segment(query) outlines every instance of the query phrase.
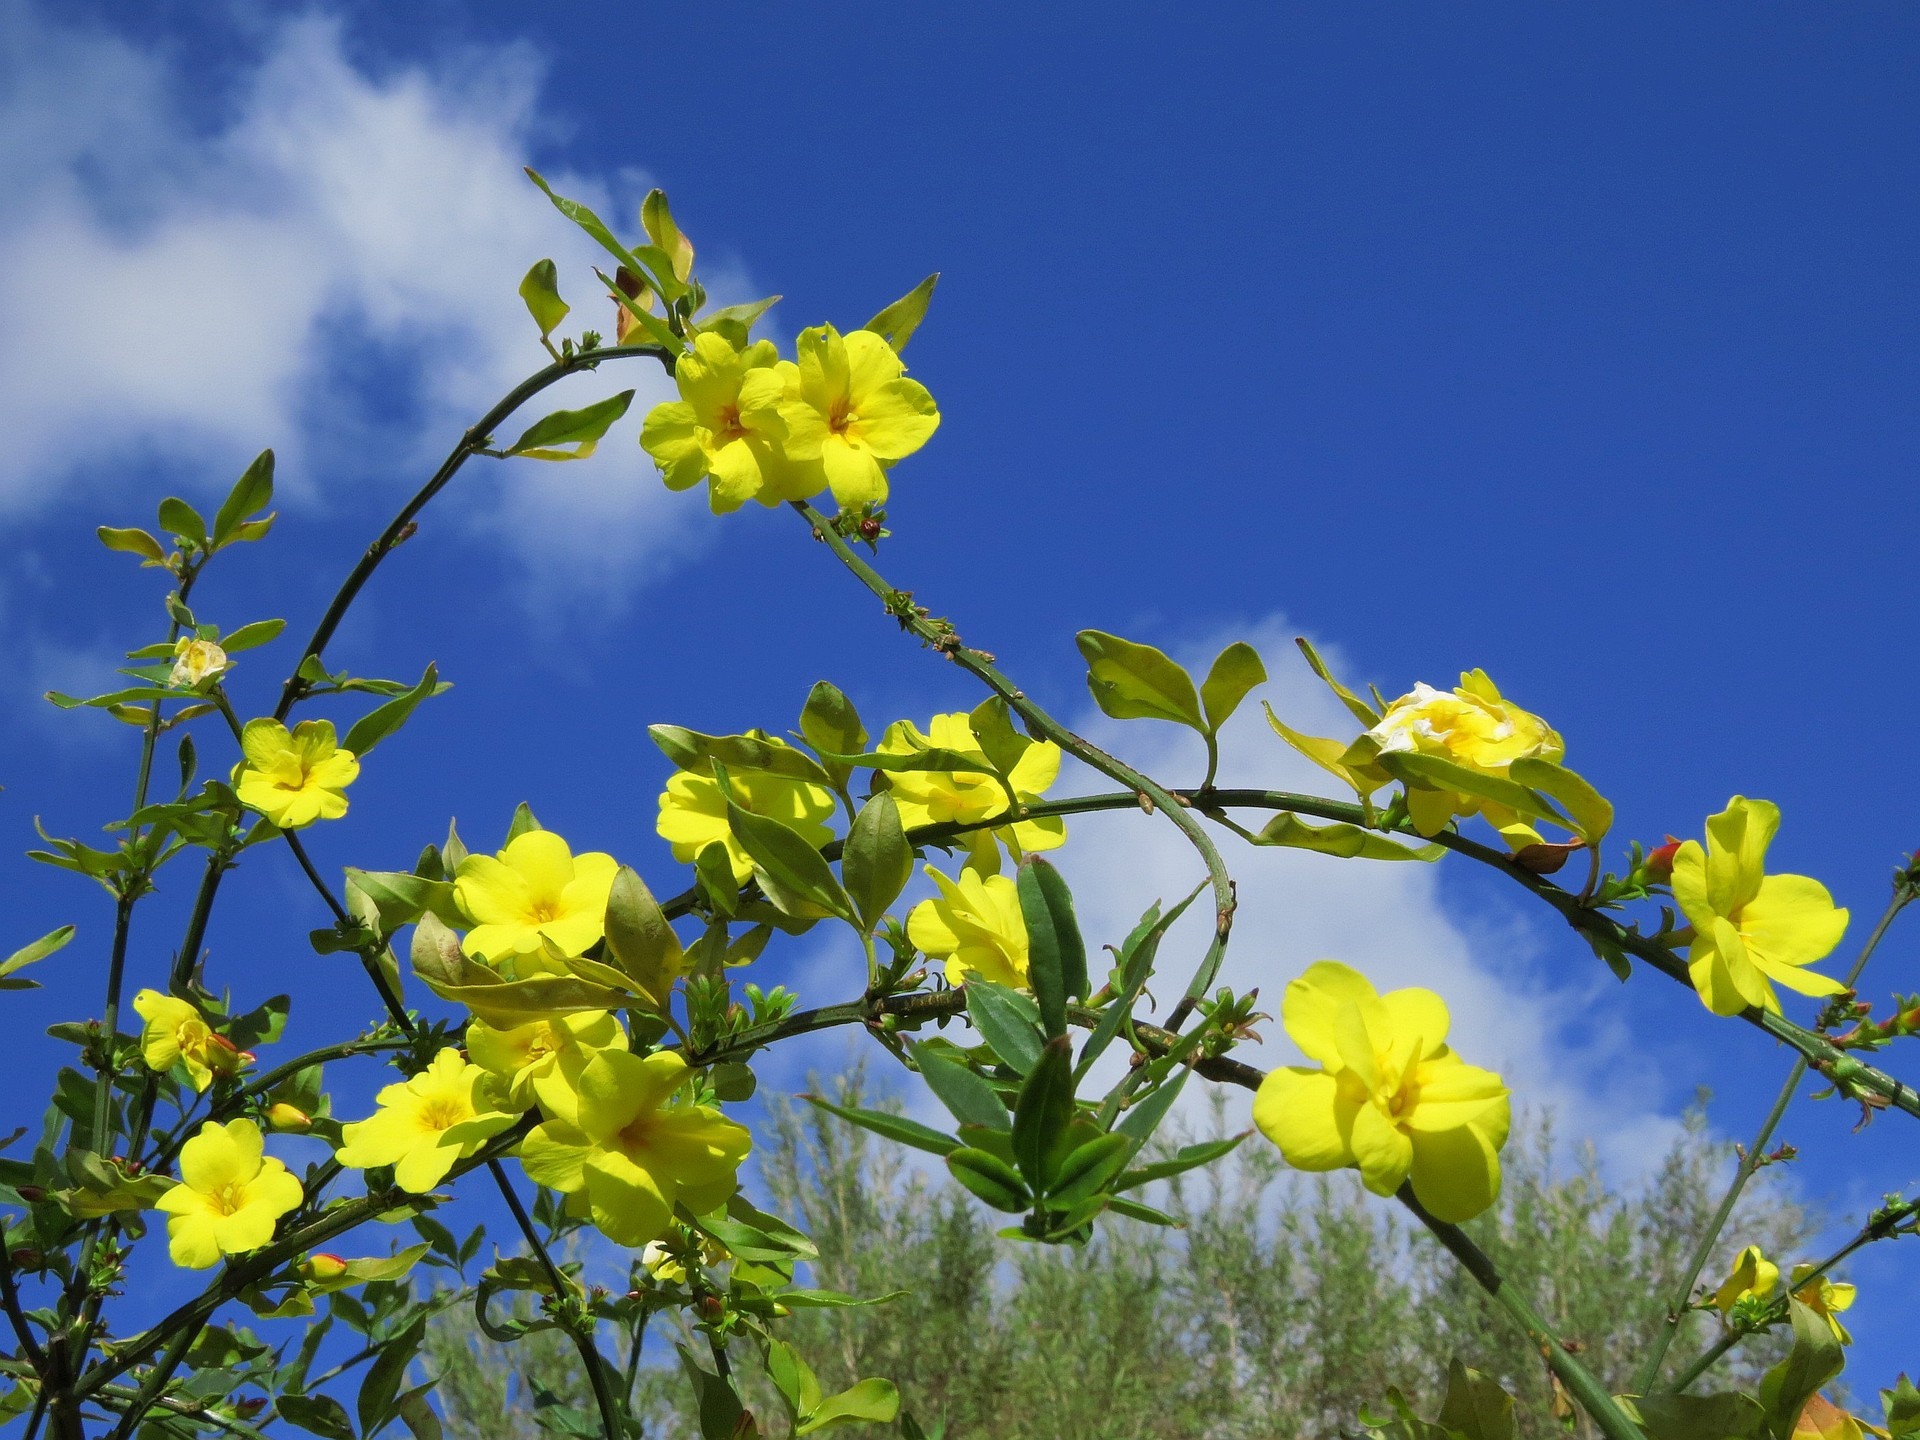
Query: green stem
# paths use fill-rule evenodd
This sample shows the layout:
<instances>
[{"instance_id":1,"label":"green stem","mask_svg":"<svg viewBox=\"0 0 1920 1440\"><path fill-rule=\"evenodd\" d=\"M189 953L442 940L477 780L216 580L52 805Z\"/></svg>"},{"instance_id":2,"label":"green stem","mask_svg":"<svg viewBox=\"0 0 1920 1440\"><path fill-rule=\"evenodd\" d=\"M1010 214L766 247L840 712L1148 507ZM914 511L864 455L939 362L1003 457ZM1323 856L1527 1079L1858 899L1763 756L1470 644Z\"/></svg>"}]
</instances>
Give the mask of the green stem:
<instances>
[{"instance_id":1,"label":"green stem","mask_svg":"<svg viewBox=\"0 0 1920 1440\"><path fill-rule=\"evenodd\" d=\"M1141 772L1096 747L1061 724L996 669L987 653L964 646L950 624L930 620L913 605L910 593L897 590L860 557L825 517L803 500L793 504L842 563L911 634L947 657L998 695L1027 722L1029 729L1132 791L1137 804L1141 796L1163 811L1194 847L1207 868L1215 906L1215 937L1185 994L1169 1016L1168 1027L1176 1031L1213 982L1224 958L1236 903L1233 882L1212 839L1180 798ZM1028 814L1040 813L1034 806L1027 806Z\"/></svg>"},{"instance_id":2,"label":"green stem","mask_svg":"<svg viewBox=\"0 0 1920 1440\"><path fill-rule=\"evenodd\" d=\"M112 1440L126 1440L169 1383L191 1347L204 1328L207 1319L203 1318L182 1328L161 1360L153 1367L131 1403L125 1408L120 1422L113 1432Z\"/></svg>"},{"instance_id":3,"label":"green stem","mask_svg":"<svg viewBox=\"0 0 1920 1440\"><path fill-rule=\"evenodd\" d=\"M1693 1251L1686 1273L1669 1304L1667 1317L1634 1379L1633 1394L1645 1394L1652 1388L1692 1297L1700 1275L1745 1186L1764 1164L1764 1152L1808 1069L1807 1057L1798 1055L1772 1107L1740 1161L1728 1188ZM1897 885L1892 900L1863 946L1843 982L1850 989L1854 989L1867 964L1896 917L1913 898L1912 890Z\"/></svg>"}]
</instances>

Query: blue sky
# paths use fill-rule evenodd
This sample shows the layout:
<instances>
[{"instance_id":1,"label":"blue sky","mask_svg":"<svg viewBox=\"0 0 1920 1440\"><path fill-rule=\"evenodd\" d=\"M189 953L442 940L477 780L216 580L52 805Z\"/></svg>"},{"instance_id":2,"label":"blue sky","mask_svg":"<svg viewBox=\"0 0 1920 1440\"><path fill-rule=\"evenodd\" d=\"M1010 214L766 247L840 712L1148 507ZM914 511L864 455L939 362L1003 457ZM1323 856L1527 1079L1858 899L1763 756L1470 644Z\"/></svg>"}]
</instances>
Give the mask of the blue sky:
<instances>
[{"instance_id":1,"label":"blue sky","mask_svg":"<svg viewBox=\"0 0 1920 1440\"><path fill-rule=\"evenodd\" d=\"M1258 638L1283 713L1335 723L1285 642L1307 632L1391 695L1477 664L1566 735L1572 762L1618 803L1622 836L1690 835L1735 792L1778 800L1786 817L1773 863L1824 879L1866 931L1900 853L1920 843L1891 730L1920 705L1909 618L1914 396L1918 16L1904 6L1192 6L720 7L694 21L576 4L346 4L261 17L250 6L0 3L0 426L0 518L12 543L0 589L0 824L26 848L33 818L80 836L125 804L132 732L50 713L39 692L107 685L116 648L156 638L155 586L90 539L95 523L139 523L167 492L212 501L259 447L282 453L282 533L208 580L204 609L225 624L281 614L302 634L353 555L471 418L541 356L512 288L529 262L551 254L580 316L596 310L588 250L517 174L526 162L624 218L650 183L667 187L717 292L782 295L775 337L827 318L851 326L935 268L944 279L909 358L944 410L936 441L898 471L884 566L1065 716L1088 717L1072 632L1095 625L1202 658L1226 638ZM556 829L678 883L651 821L663 769L644 724L786 728L813 679L834 677L875 721L973 703L958 677L913 649L782 512L716 518L659 487L626 425L585 465L478 467L371 588L336 655L355 670L412 675L431 658L459 687L374 759L347 821L313 838L324 863L400 868L456 814L471 841L494 839L521 798ZM1272 898L1247 913L1231 979L1275 989L1318 953L1447 992L1468 1036L1628 1173L1704 1084L1720 1131L1749 1133L1787 1058L1654 976L1616 988L1579 944L1479 873L1399 875L1263 854L1242 867ZM245 994L294 987L303 1035L364 1018L303 934L321 919L284 857L260 855L237 878L213 962ZM0 856L0 919L16 943L72 918L83 936L15 1006L22 1031L95 1007L105 908L78 883ZM1843 1225L1882 1192L1918 1183L1902 1125L1803 1102L1784 1131L1808 1156L1797 1182ZM1113 938L1140 895L1184 890L1192 864L1163 836L1085 826L1083 902ZM1855 1388L1887 1382L1905 1357L1880 1340L1916 1267L1888 1249L1862 1269ZM1250 715L1230 746L1230 773L1252 782L1306 779ZM818 946L771 975L838 999L846 959ZM165 970L177 877L135 947L141 978ZM1100 733L1135 757L1180 767L1179 746L1148 723ZM1895 931L1868 989L1913 988L1911 934ZM265 710L282 656L249 655L235 684ZM636 368L577 383L580 400L659 378Z\"/></svg>"}]
</instances>

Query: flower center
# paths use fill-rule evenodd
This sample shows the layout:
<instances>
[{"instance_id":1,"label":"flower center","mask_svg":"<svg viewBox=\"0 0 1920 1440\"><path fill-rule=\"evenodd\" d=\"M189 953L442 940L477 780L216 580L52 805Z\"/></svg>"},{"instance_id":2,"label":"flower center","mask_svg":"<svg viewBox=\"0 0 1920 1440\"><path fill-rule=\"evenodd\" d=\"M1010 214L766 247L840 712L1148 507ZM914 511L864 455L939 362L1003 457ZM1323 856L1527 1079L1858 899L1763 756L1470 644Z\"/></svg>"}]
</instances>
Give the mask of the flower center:
<instances>
[{"instance_id":1,"label":"flower center","mask_svg":"<svg viewBox=\"0 0 1920 1440\"><path fill-rule=\"evenodd\" d=\"M420 1111L420 1122L429 1130L442 1132L467 1119L465 1108L459 1101L449 1098L437 1098L427 1102Z\"/></svg>"},{"instance_id":2,"label":"flower center","mask_svg":"<svg viewBox=\"0 0 1920 1440\"><path fill-rule=\"evenodd\" d=\"M222 1215L232 1215L242 1208L246 1199L245 1185L237 1184L229 1184L209 1194L208 1198L212 1207Z\"/></svg>"},{"instance_id":3,"label":"flower center","mask_svg":"<svg viewBox=\"0 0 1920 1440\"><path fill-rule=\"evenodd\" d=\"M858 417L852 410L850 397L843 397L835 400L829 408L828 419L829 428L836 434L844 436L857 422Z\"/></svg>"},{"instance_id":4,"label":"flower center","mask_svg":"<svg viewBox=\"0 0 1920 1440\"><path fill-rule=\"evenodd\" d=\"M728 443L745 437L749 432L742 422L740 409L736 403L721 406L717 418L718 422L717 437L722 444Z\"/></svg>"}]
</instances>

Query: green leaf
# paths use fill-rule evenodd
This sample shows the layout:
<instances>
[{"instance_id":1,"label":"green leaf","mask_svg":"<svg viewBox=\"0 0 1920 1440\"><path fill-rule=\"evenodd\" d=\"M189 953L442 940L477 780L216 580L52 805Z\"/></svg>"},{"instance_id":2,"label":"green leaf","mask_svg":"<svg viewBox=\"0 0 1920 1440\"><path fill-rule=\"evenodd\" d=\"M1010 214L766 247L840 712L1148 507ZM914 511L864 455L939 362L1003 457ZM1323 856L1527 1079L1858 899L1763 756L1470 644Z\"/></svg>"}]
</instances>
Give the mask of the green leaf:
<instances>
[{"instance_id":1,"label":"green leaf","mask_svg":"<svg viewBox=\"0 0 1920 1440\"><path fill-rule=\"evenodd\" d=\"M1894 1440L1904 1440L1920 1431L1920 1392L1905 1375L1901 1373L1893 1389L1880 1391L1883 1407L1885 1426Z\"/></svg>"},{"instance_id":2,"label":"green leaf","mask_svg":"<svg viewBox=\"0 0 1920 1440\"><path fill-rule=\"evenodd\" d=\"M1192 1071L1183 1066L1169 1080L1134 1103L1115 1127L1117 1132L1129 1135L1143 1144L1149 1140L1181 1091Z\"/></svg>"},{"instance_id":3,"label":"green leaf","mask_svg":"<svg viewBox=\"0 0 1920 1440\"><path fill-rule=\"evenodd\" d=\"M395 1403L409 1366L424 1336L427 1317L423 1312L402 1332L382 1343L360 1386L356 1401L356 1410L362 1434L370 1437L396 1415Z\"/></svg>"},{"instance_id":4,"label":"green leaf","mask_svg":"<svg viewBox=\"0 0 1920 1440\"><path fill-rule=\"evenodd\" d=\"M725 768L717 763L713 771L725 796L730 829L753 862L756 878L774 906L787 914L803 918L831 915L853 924L857 923L852 902L828 863L804 837L780 821L748 811L734 799Z\"/></svg>"},{"instance_id":5,"label":"green leaf","mask_svg":"<svg viewBox=\"0 0 1920 1440\"><path fill-rule=\"evenodd\" d=\"M618 281L596 267L595 273L605 287L610 298L657 344L670 353L678 353L683 349L680 340L666 324L652 314L620 285ZM638 277L644 272L633 267L627 267L628 273ZM649 277L643 282L657 290L658 286Z\"/></svg>"},{"instance_id":6,"label":"green leaf","mask_svg":"<svg viewBox=\"0 0 1920 1440\"><path fill-rule=\"evenodd\" d=\"M522 834L543 829L526 802L521 802L516 807L511 818L503 845L509 845Z\"/></svg>"},{"instance_id":7,"label":"green leaf","mask_svg":"<svg viewBox=\"0 0 1920 1440\"><path fill-rule=\"evenodd\" d=\"M1129 1137L1117 1134L1103 1134L1089 1140L1068 1152L1060 1162L1050 1182L1046 1198L1055 1208L1065 1208L1082 1203L1101 1193L1118 1177L1137 1148L1136 1143Z\"/></svg>"},{"instance_id":8,"label":"green leaf","mask_svg":"<svg viewBox=\"0 0 1920 1440\"><path fill-rule=\"evenodd\" d=\"M1612 827L1614 816L1613 806L1576 772L1554 762L1535 757L1523 757L1512 762L1508 773L1511 778L1558 801L1573 823L1572 831L1590 846L1597 846Z\"/></svg>"},{"instance_id":9,"label":"green leaf","mask_svg":"<svg viewBox=\"0 0 1920 1440\"><path fill-rule=\"evenodd\" d=\"M540 174L529 167L524 167L527 175L560 211L599 243L614 257L638 275L643 269L636 257L619 242L608 228L589 207L557 195Z\"/></svg>"},{"instance_id":10,"label":"green leaf","mask_svg":"<svg viewBox=\"0 0 1920 1440\"><path fill-rule=\"evenodd\" d=\"M906 838L896 802L885 792L873 796L862 806L851 827L842 854L842 874L845 888L866 931L870 933L903 891L912 873L914 851Z\"/></svg>"},{"instance_id":11,"label":"green leaf","mask_svg":"<svg viewBox=\"0 0 1920 1440\"><path fill-rule=\"evenodd\" d=\"M1411 752L1381 752L1376 759L1379 767L1403 782L1431 789L1456 792L1504 807L1529 818L1544 819L1570 830L1574 827L1548 803L1527 786L1501 776L1487 774L1437 756Z\"/></svg>"},{"instance_id":12,"label":"green leaf","mask_svg":"<svg viewBox=\"0 0 1920 1440\"><path fill-rule=\"evenodd\" d=\"M799 1097L845 1121L902 1144L931 1153L944 1156L959 1148L959 1140L905 1117L884 1112L840 1106L810 1094Z\"/></svg>"},{"instance_id":13,"label":"green leaf","mask_svg":"<svg viewBox=\"0 0 1920 1440\"><path fill-rule=\"evenodd\" d=\"M968 1067L945 1057L926 1042L913 1046L912 1057L928 1087L961 1124L976 1124L996 1131L1008 1131L1012 1127L1009 1114L990 1084Z\"/></svg>"},{"instance_id":14,"label":"green leaf","mask_svg":"<svg viewBox=\"0 0 1920 1440\"><path fill-rule=\"evenodd\" d=\"M1447 1392L1437 1422L1464 1440L1512 1440L1514 1433L1513 1398L1491 1377L1470 1369L1456 1359L1450 1363Z\"/></svg>"},{"instance_id":15,"label":"green leaf","mask_svg":"<svg viewBox=\"0 0 1920 1440\"><path fill-rule=\"evenodd\" d=\"M275 1405L281 1418L298 1427L331 1440L356 1440L352 1423L340 1402L327 1395L281 1395Z\"/></svg>"},{"instance_id":16,"label":"green leaf","mask_svg":"<svg viewBox=\"0 0 1920 1440\"><path fill-rule=\"evenodd\" d=\"M551 461L581 460L593 454L601 438L626 413L635 392L627 390L581 409L556 411L531 425L505 454Z\"/></svg>"},{"instance_id":17,"label":"green leaf","mask_svg":"<svg viewBox=\"0 0 1920 1440\"><path fill-rule=\"evenodd\" d=\"M1283 813L1275 816L1259 833L1254 842L1261 845L1291 847L1344 858L1360 858L1385 861L1437 861L1444 853L1444 847L1437 844L1406 846L1381 833L1341 822L1313 825L1290 813Z\"/></svg>"},{"instance_id":18,"label":"green leaf","mask_svg":"<svg viewBox=\"0 0 1920 1440\"><path fill-rule=\"evenodd\" d=\"M900 1402L897 1389L893 1382L882 1378L868 1378L841 1392L822 1401L794 1432L796 1436L807 1435L836 1424L855 1423L891 1424L898 1415Z\"/></svg>"},{"instance_id":19,"label":"green leaf","mask_svg":"<svg viewBox=\"0 0 1920 1440\"><path fill-rule=\"evenodd\" d=\"M1361 699L1337 680L1309 642L1303 637L1297 637L1295 642L1313 671L1333 692L1362 726L1369 729L1378 724L1382 717L1382 712Z\"/></svg>"},{"instance_id":20,"label":"green leaf","mask_svg":"<svg viewBox=\"0 0 1920 1440\"><path fill-rule=\"evenodd\" d=\"M766 1361L767 1374L794 1417L802 1417L811 1412L820 1402L821 1392L814 1372L790 1345L779 1339L769 1337Z\"/></svg>"},{"instance_id":21,"label":"green leaf","mask_svg":"<svg viewBox=\"0 0 1920 1440\"><path fill-rule=\"evenodd\" d=\"M886 772L918 772L957 773L991 776L996 773L985 756L938 747L930 746L903 753L873 752L854 754L822 754L823 762Z\"/></svg>"},{"instance_id":22,"label":"green leaf","mask_svg":"<svg viewBox=\"0 0 1920 1440\"><path fill-rule=\"evenodd\" d=\"M828 772L803 751L753 735L712 736L673 725L649 725L647 734L676 767L698 775L712 775L715 762L731 770L739 769L759 771L830 787L834 782Z\"/></svg>"},{"instance_id":23,"label":"green leaf","mask_svg":"<svg viewBox=\"0 0 1920 1440\"><path fill-rule=\"evenodd\" d=\"M1088 667L1088 686L1101 711L1114 718L1154 718L1186 725L1204 734L1209 730L1192 680L1186 671L1158 649L1091 629L1078 633L1075 641Z\"/></svg>"},{"instance_id":24,"label":"green leaf","mask_svg":"<svg viewBox=\"0 0 1920 1440\"><path fill-rule=\"evenodd\" d=\"M218 549L236 539L241 525L268 507L273 497L275 461L274 452L270 448L257 455L233 486L216 513L211 537L213 548Z\"/></svg>"},{"instance_id":25,"label":"green leaf","mask_svg":"<svg viewBox=\"0 0 1920 1440\"><path fill-rule=\"evenodd\" d=\"M986 1041L1000 1061L1023 1076L1029 1073L1040 1058L1046 1041L1037 1022L1037 1012L1032 1001L1009 988L974 978L965 987L969 1017L974 1027Z\"/></svg>"},{"instance_id":26,"label":"green leaf","mask_svg":"<svg viewBox=\"0 0 1920 1440\"><path fill-rule=\"evenodd\" d=\"M205 521L194 507L178 497L167 497L161 501L158 510L158 521L165 531L204 549L208 541Z\"/></svg>"},{"instance_id":27,"label":"green leaf","mask_svg":"<svg viewBox=\"0 0 1920 1440\"><path fill-rule=\"evenodd\" d=\"M246 624L218 642L230 654L239 652L269 643L284 631L286 623L284 619L269 619Z\"/></svg>"},{"instance_id":28,"label":"green leaf","mask_svg":"<svg viewBox=\"0 0 1920 1440\"><path fill-rule=\"evenodd\" d=\"M539 329L542 339L546 340L571 310L558 293L556 268L552 259L542 259L531 267L519 285L518 292Z\"/></svg>"},{"instance_id":29,"label":"green leaf","mask_svg":"<svg viewBox=\"0 0 1920 1440\"><path fill-rule=\"evenodd\" d=\"M729 1380L706 1370L698 1364L686 1344L675 1345L695 1393L701 1440L734 1440L744 1414L742 1405Z\"/></svg>"},{"instance_id":30,"label":"green leaf","mask_svg":"<svg viewBox=\"0 0 1920 1440\"><path fill-rule=\"evenodd\" d=\"M463 927L467 922L455 902L453 885L445 881L430 880L409 872L373 872L347 867L345 871L349 891L348 906L350 912L383 935L390 935L429 911L450 927ZM364 896L370 908L370 914L355 905L352 898L355 893Z\"/></svg>"},{"instance_id":31,"label":"green leaf","mask_svg":"<svg viewBox=\"0 0 1920 1440\"><path fill-rule=\"evenodd\" d=\"M1041 858L1027 857L1020 864L1015 886L1028 935L1029 973L1047 1036L1054 1039L1066 1033L1066 1005L1069 998L1085 998L1089 988L1084 944L1074 914L1071 893L1055 866Z\"/></svg>"},{"instance_id":32,"label":"green leaf","mask_svg":"<svg viewBox=\"0 0 1920 1440\"><path fill-rule=\"evenodd\" d=\"M1009 776L1035 741L1014 728L1010 706L1002 696L992 695L969 714L969 725L979 743L981 752L998 773Z\"/></svg>"},{"instance_id":33,"label":"green leaf","mask_svg":"<svg viewBox=\"0 0 1920 1440\"><path fill-rule=\"evenodd\" d=\"M1049 1162L1075 1113L1070 1044L1064 1036L1051 1040L1020 1089L1013 1112L1012 1137L1014 1160L1022 1176L1036 1193L1044 1193L1052 1177Z\"/></svg>"},{"instance_id":34,"label":"green leaf","mask_svg":"<svg viewBox=\"0 0 1920 1440\"><path fill-rule=\"evenodd\" d=\"M422 701L450 689L452 685L439 682L436 665L429 664L418 684L358 719L349 729L340 747L361 757L401 728Z\"/></svg>"},{"instance_id":35,"label":"green leaf","mask_svg":"<svg viewBox=\"0 0 1920 1440\"><path fill-rule=\"evenodd\" d=\"M1030 1198L1018 1172L1004 1160L982 1149L963 1146L947 1155L946 1162L951 1173L958 1182L992 1208L1011 1213L1023 1212L1029 1208Z\"/></svg>"},{"instance_id":36,"label":"green leaf","mask_svg":"<svg viewBox=\"0 0 1920 1440\"><path fill-rule=\"evenodd\" d=\"M70 924L61 926L14 952L0 964L0 978L13 976L16 972L58 951L70 942L75 932L75 927ZM20 979L4 988L30 988L36 983Z\"/></svg>"},{"instance_id":37,"label":"green leaf","mask_svg":"<svg viewBox=\"0 0 1920 1440\"><path fill-rule=\"evenodd\" d=\"M868 735L853 704L847 696L831 683L821 680L812 686L799 719L800 737L816 751L831 754L852 754L860 752L868 743ZM851 766L831 762L826 767L835 786L844 787L851 772Z\"/></svg>"},{"instance_id":38,"label":"green leaf","mask_svg":"<svg viewBox=\"0 0 1920 1440\"><path fill-rule=\"evenodd\" d=\"M927 277L905 295L883 309L866 322L862 329L881 335L896 353L903 352L912 335L923 320L939 278L939 271Z\"/></svg>"},{"instance_id":39,"label":"green leaf","mask_svg":"<svg viewBox=\"0 0 1920 1440\"><path fill-rule=\"evenodd\" d=\"M1246 1137L1246 1132L1232 1137L1185 1146L1166 1160L1152 1163L1127 1172L1115 1188L1122 1190L1137 1188L1209 1164L1234 1150Z\"/></svg>"},{"instance_id":40,"label":"green leaf","mask_svg":"<svg viewBox=\"0 0 1920 1440\"><path fill-rule=\"evenodd\" d=\"M1650 1440L1751 1440L1760 1433L1765 1417L1764 1409L1749 1395L1728 1392L1704 1395L1658 1392L1626 1400Z\"/></svg>"},{"instance_id":41,"label":"green leaf","mask_svg":"<svg viewBox=\"0 0 1920 1440\"><path fill-rule=\"evenodd\" d=\"M1160 940L1206 886L1204 881L1171 911L1161 915L1157 900L1123 944L1118 959L1121 981L1120 992L1108 1003L1099 1021L1083 1046L1076 1072L1076 1081L1084 1077L1127 1020L1151 972Z\"/></svg>"},{"instance_id":42,"label":"green leaf","mask_svg":"<svg viewBox=\"0 0 1920 1440\"><path fill-rule=\"evenodd\" d=\"M744 348L744 343L754 324L783 297L774 295L751 302L722 307L708 311L698 318L699 327L710 329L726 329L737 326L741 344L736 348Z\"/></svg>"},{"instance_id":43,"label":"green leaf","mask_svg":"<svg viewBox=\"0 0 1920 1440\"><path fill-rule=\"evenodd\" d=\"M669 272L674 278L683 282L690 278L695 252L693 245L681 231L672 217L667 197L662 190L656 188L649 191L642 204L641 216L643 227L650 238L667 259Z\"/></svg>"},{"instance_id":44,"label":"green leaf","mask_svg":"<svg viewBox=\"0 0 1920 1440\"><path fill-rule=\"evenodd\" d=\"M100 526L95 531L102 544L109 550L137 555L147 564L164 565L166 552L158 540L143 529Z\"/></svg>"},{"instance_id":45,"label":"green leaf","mask_svg":"<svg viewBox=\"0 0 1920 1440\"><path fill-rule=\"evenodd\" d=\"M1216 657L1202 686L1200 694L1208 728L1216 732L1229 719L1251 690L1269 679L1262 660L1254 648L1243 642L1234 642Z\"/></svg>"},{"instance_id":46,"label":"green leaf","mask_svg":"<svg viewBox=\"0 0 1920 1440\"><path fill-rule=\"evenodd\" d=\"M1109 1208L1115 1213L1142 1222L1170 1228L1185 1228L1185 1222L1164 1212L1123 1196L1111 1196L1108 1201Z\"/></svg>"},{"instance_id":47,"label":"green leaf","mask_svg":"<svg viewBox=\"0 0 1920 1440\"><path fill-rule=\"evenodd\" d=\"M1780 1440L1787 1440L1808 1400L1839 1373L1845 1364L1842 1346L1824 1317L1796 1299L1789 1299L1793 1343L1786 1357L1762 1376L1758 1395L1770 1430Z\"/></svg>"},{"instance_id":48,"label":"green leaf","mask_svg":"<svg viewBox=\"0 0 1920 1440\"><path fill-rule=\"evenodd\" d=\"M686 970L684 951L679 939L643 879L630 867L621 865L612 884L604 919L607 956L659 1007L665 1007L671 986Z\"/></svg>"}]
</instances>

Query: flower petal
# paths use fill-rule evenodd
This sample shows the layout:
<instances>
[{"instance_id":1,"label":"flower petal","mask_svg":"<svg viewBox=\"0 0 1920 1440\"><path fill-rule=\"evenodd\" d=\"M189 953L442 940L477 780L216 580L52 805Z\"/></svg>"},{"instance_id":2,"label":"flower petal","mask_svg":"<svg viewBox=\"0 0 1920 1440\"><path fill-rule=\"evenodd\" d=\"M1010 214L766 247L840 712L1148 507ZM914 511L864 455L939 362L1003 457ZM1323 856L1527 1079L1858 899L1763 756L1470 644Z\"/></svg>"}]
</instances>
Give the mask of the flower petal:
<instances>
[{"instance_id":1,"label":"flower petal","mask_svg":"<svg viewBox=\"0 0 1920 1440\"><path fill-rule=\"evenodd\" d=\"M1300 1170L1323 1171L1357 1164L1349 1137L1357 1104L1342 1095L1337 1079L1323 1072L1302 1067L1281 1067L1270 1072L1262 1082L1252 1107L1255 1125L1279 1148L1287 1163Z\"/></svg>"},{"instance_id":2,"label":"flower petal","mask_svg":"<svg viewBox=\"0 0 1920 1440\"><path fill-rule=\"evenodd\" d=\"M1458 1224L1490 1208L1499 1192L1501 1173L1499 1158L1487 1135L1472 1124L1449 1130L1417 1133L1412 1138L1411 1182L1417 1199L1435 1218Z\"/></svg>"}]
</instances>

